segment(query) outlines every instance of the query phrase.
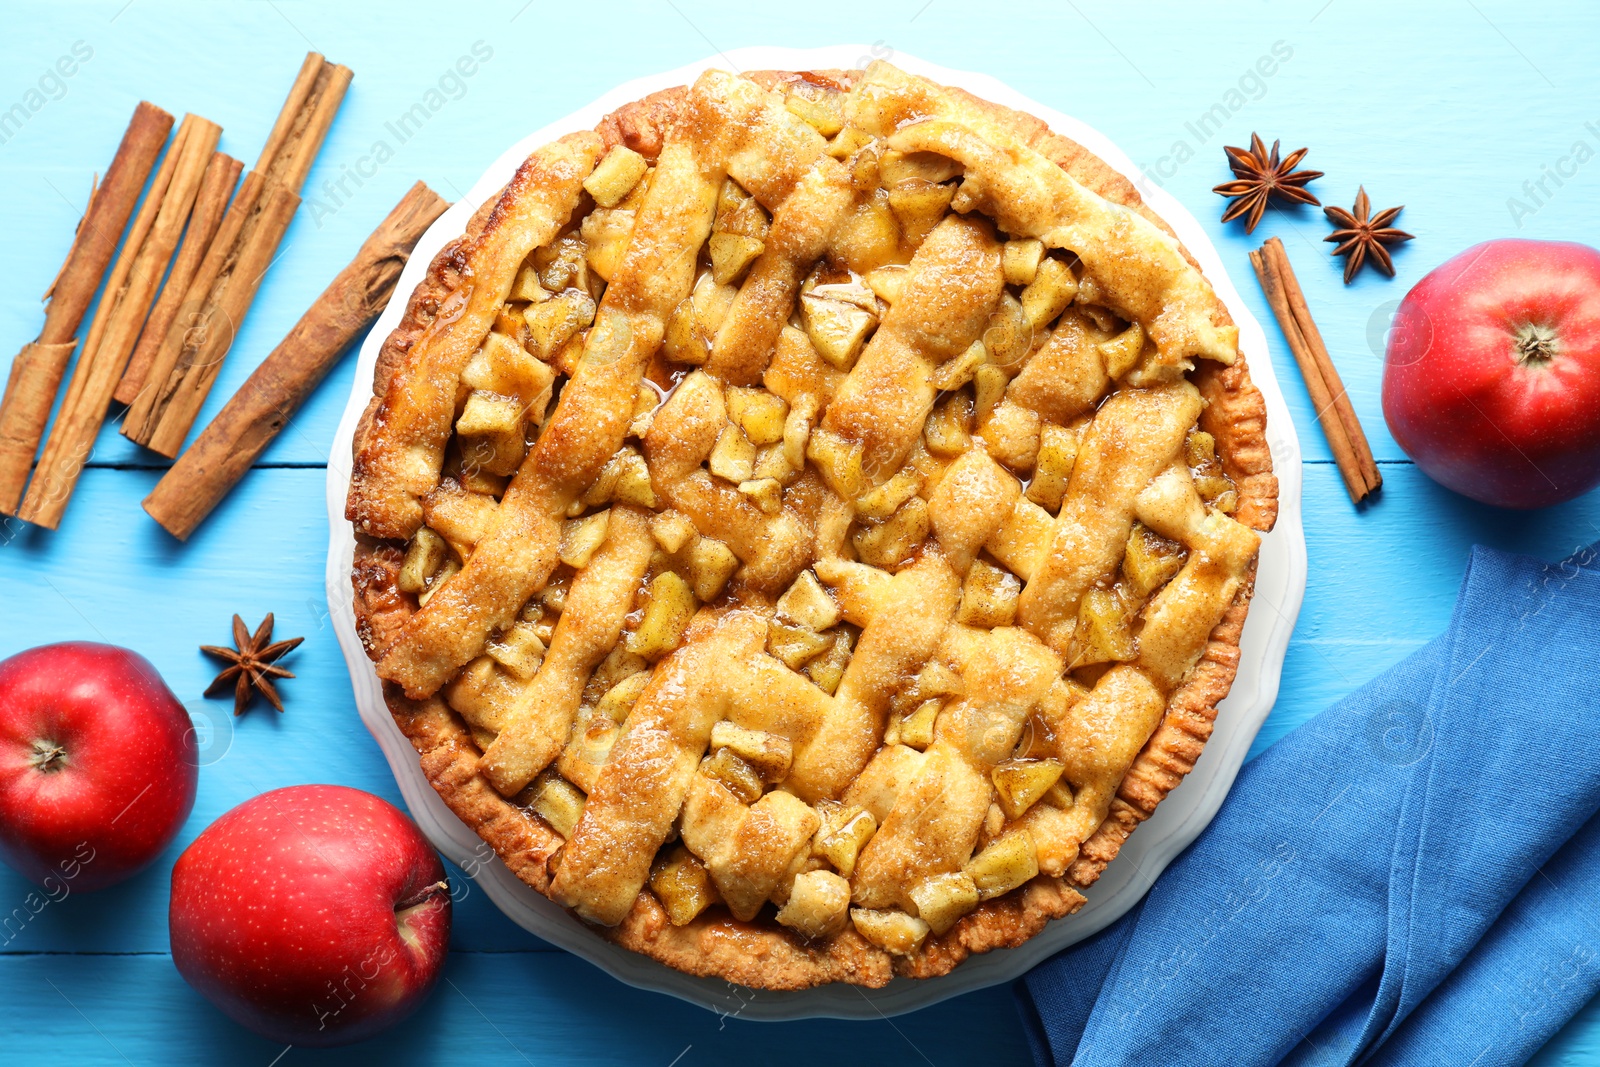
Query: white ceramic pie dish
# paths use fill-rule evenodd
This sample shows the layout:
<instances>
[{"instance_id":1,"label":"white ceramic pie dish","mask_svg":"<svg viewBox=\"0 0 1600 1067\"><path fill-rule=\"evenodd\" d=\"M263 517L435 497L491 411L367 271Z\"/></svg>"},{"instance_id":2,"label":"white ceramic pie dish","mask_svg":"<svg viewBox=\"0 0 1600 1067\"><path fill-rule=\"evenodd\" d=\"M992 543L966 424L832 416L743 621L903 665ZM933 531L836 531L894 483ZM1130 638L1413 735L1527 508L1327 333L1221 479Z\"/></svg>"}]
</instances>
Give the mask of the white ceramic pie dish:
<instances>
[{"instance_id":1,"label":"white ceramic pie dish","mask_svg":"<svg viewBox=\"0 0 1600 1067\"><path fill-rule=\"evenodd\" d=\"M1262 328L1240 298L1202 227L1171 195L1143 181L1129 158L1097 130L1019 94L987 75L948 69L896 52L896 66L1040 117L1056 131L1081 143L1138 184L1142 195L1196 257L1240 328L1240 345L1268 408L1267 435L1280 488L1277 527L1263 539L1253 603L1241 640L1241 661L1233 689L1219 707L1216 729L1195 768L1132 836L1087 895L1088 903L1077 914L1056 921L1021 947L973 956L946 976L924 980L897 978L879 991L839 985L792 992L753 991L722 980L689 976L610 943L513 875L484 842L446 807L422 774L412 745L392 720L375 672L356 635L351 580L354 533L344 514L354 428L369 399L375 361L383 341L399 322L410 295L439 249L462 232L476 207L500 189L531 150L567 132L590 128L615 108L655 91L691 81L708 68L801 70L863 67L874 55L866 45L844 45L818 49L747 48L719 54L675 70L632 81L519 141L493 163L463 199L438 219L417 244L392 299L361 347L354 386L330 452L326 489L331 534L326 580L330 614L350 671L358 711L388 759L413 818L439 851L465 870L508 917L549 943L573 952L629 985L672 995L724 1015L765 1021L820 1017L874 1019L916 1010L960 994L1015 979L1045 958L1109 925L1140 900L1167 864L1207 826L1231 786L1257 731L1275 703L1284 657L1304 592L1307 569L1301 514L1301 454L1290 416L1274 375Z\"/></svg>"}]
</instances>

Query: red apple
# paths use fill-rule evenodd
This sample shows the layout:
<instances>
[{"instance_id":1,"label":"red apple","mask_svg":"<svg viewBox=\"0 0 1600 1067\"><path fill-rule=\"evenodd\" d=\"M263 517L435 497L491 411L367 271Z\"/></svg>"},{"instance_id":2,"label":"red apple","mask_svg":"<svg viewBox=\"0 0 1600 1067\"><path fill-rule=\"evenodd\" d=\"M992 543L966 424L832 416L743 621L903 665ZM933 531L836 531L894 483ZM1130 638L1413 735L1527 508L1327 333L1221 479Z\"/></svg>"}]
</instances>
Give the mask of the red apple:
<instances>
[{"instance_id":1,"label":"red apple","mask_svg":"<svg viewBox=\"0 0 1600 1067\"><path fill-rule=\"evenodd\" d=\"M185 710L149 662L132 651L108 645L72 641L34 648L0 661L0 858L33 880L49 886L62 882L70 891L99 888L127 878L153 860L172 839L194 805L199 763L192 724Z\"/></svg>"},{"instance_id":2,"label":"red apple","mask_svg":"<svg viewBox=\"0 0 1600 1067\"><path fill-rule=\"evenodd\" d=\"M1436 268L1413 287L1400 304L1388 348L1382 395L1386 419L1395 439L1426 474L1447 487L1479 501L1510 508L1536 508L1568 500L1600 484L1600 251L1575 243L1504 239L1476 245Z\"/></svg>"},{"instance_id":3,"label":"red apple","mask_svg":"<svg viewBox=\"0 0 1600 1067\"><path fill-rule=\"evenodd\" d=\"M390 804L370 794L341 786L310 785L276 789L238 805L206 829L179 858L173 871L169 922L173 960L184 979L235 1021L271 1039L294 1045L334 1045L368 1038L405 1018L426 998L438 978L448 949L452 905L441 860L414 824Z\"/></svg>"}]
</instances>

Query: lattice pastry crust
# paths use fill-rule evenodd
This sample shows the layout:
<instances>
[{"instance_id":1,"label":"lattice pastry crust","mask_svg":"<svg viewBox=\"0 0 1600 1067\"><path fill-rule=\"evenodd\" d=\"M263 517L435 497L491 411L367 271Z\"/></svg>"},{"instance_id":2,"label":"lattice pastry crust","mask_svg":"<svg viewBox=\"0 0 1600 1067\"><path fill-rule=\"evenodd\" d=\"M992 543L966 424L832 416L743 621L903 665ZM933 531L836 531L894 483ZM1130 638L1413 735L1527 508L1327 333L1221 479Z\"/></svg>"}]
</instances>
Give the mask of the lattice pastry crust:
<instances>
[{"instance_id":1,"label":"lattice pastry crust","mask_svg":"<svg viewBox=\"0 0 1600 1067\"><path fill-rule=\"evenodd\" d=\"M623 945L686 971L770 989L944 974L972 952L1018 944L1072 910L1129 834L1193 766L1234 675L1259 540L1277 511L1261 401L1237 349L1237 330L1198 267L1120 175L1037 120L877 63L863 72L703 74L694 85L653 95L538 150L434 263L380 357L373 399L358 431L348 509L359 539L354 577L359 627L395 714L439 794L524 880Z\"/></svg>"}]
</instances>

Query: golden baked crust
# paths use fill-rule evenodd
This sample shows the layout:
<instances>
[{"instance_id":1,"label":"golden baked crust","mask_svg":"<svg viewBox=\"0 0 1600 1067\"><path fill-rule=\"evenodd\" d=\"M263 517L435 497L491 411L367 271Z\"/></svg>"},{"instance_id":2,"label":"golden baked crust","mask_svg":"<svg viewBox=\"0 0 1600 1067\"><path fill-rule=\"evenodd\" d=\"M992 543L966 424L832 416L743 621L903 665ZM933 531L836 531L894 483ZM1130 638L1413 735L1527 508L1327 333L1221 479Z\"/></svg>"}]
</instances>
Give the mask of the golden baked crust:
<instances>
[{"instance_id":1,"label":"golden baked crust","mask_svg":"<svg viewBox=\"0 0 1600 1067\"><path fill-rule=\"evenodd\" d=\"M1112 786L1104 814L1080 845L1040 860L1041 873L1023 885L974 907L942 933L926 932L913 950L891 953L848 926L831 936L808 939L773 921L769 910L744 923L717 905L676 926L654 894L646 888L596 933L683 971L763 988L792 989L837 981L880 987L895 973L921 978L946 973L970 954L1023 943L1052 919L1072 913L1128 836L1195 765L1238 665L1238 641L1253 588L1253 540L1224 588L1234 591L1191 662L1173 680L1154 726ZM372 400L357 430L350 513L360 532L353 578L359 634L375 662L406 641L418 597L401 590L402 542L420 524L426 498L393 507L377 506L375 466L391 461L395 450L383 441L398 398L406 401L417 382L407 359L444 310L458 317L471 259L506 221L517 182L560 183L596 161L618 144L656 162L677 127L704 121L690 87L677 87L629 104L603 119L593 133L564 137L560 156L525 166L506 194L483 205L462 237L439 252L379 355ZM1205 401L1198 427L1214 441L1216 460L1233 487L1232 514L1240 528L1268 531L1276 516L1276 484L1266 443L1264 404L1235 348L1226 308L1212 295L1200 305L1205 319L1155 325L1131 382L1159 392L1176 366ZM470 725L427 685L389 681L384 688L393 716L419 752L423 772L450 808L480 835L525 883L550 896L567 839L530 808L537 783L508 798L492 785L482 752L495 731ZM1142 203L1132 185L1101 160L1031 117L950 89L932 105L920 103L917 151L931 144L965 157L969 174L1000 178L963 130L995 129L1043 156L1090 193L1132 209L1170 237L1171 229ZM851 90L865 81L891 87L882 98L905 107L905 76L881 63L870 72L761 72L743 76L767 91ZM702 611L686 636L690 647L735 632L751 607L771 613L771 594L753 581L742 602ZM1075 627L1046 603L1021 616L1053 645L1066 646ZM986 190L975 180L968 209L985 207ZM406 676L410 681L448 669L425 665ZM961 119L949 129L938 128L949 113ZM562 228L553 214L545 242ZM1080 805L1094 790L1079 786ZM633 513L618 505L619 522ZM394 519L410 508L411 521Z\"/></svg>"}]
</instances>

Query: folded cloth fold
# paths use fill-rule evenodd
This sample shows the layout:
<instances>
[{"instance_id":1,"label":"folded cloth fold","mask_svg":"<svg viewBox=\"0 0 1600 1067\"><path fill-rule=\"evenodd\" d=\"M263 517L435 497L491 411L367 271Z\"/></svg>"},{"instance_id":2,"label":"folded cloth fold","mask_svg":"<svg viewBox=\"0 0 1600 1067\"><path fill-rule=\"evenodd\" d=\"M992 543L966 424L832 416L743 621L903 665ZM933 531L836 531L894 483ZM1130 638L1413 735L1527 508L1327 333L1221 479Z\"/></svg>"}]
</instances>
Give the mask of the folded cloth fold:
<instances>
[{"instance_id":1,"label":"folded cloth fold","mask_svg":"<svg viewBox=\"0 0 1600 1067\"><path fill-rule=\"evenodd\" d=\"M1523 1063L1600 989L1600 635L1600 548L1597 544L1556 565L1475 547L1448 630L1413 655L1300 727L1244 767L1212 825L1165 872L1143 902L1114 925L1035 968L1017 988L1037 1057L1044 1064L1454 1064L1473 1067Z\"/></svg>"}]
</instances>

